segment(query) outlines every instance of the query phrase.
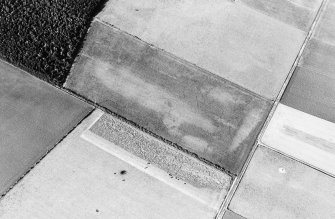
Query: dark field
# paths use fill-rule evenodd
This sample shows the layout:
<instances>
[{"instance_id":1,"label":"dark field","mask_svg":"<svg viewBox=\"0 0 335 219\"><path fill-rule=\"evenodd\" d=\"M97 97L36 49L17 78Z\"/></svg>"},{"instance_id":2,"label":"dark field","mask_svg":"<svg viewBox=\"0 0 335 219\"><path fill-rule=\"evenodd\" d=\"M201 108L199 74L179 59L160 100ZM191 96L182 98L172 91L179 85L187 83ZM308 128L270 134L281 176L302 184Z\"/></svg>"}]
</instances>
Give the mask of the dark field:
<instances>
[{"instance_id":1,"label":"dark field","mask_svg":"<svg viewBox=\"0 0 335 219\"><path fill-rule=\"evenodd\" d=\"M77 54L92 19L102 8L106 0L9 0L0 0L0 58L4 59L53 84L62 84L65 80L69 72L74 59Z\"/></svg>"}]
</instances>

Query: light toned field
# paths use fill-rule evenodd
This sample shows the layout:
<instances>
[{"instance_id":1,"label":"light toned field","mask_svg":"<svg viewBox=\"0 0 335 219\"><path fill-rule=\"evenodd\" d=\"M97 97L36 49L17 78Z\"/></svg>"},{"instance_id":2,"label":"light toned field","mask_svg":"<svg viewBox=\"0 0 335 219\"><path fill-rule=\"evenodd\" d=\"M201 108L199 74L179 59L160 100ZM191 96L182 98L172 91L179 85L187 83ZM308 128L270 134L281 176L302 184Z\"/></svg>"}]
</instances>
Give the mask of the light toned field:
<instances>
[{"instance_id":1,"label":"light toned field","mask_svg":"<svg viewBox=\"0 0 335 219\"><path fill-rule=\"evenodd\" d=\"M212 168L208 168L201 175L201 170L196 171L197 165L189 167L191 174L198 174L197 178L193 179L183 176L183 180L176 177L161 169L154 163L143 160L89 131L88 128L104 114L97 109L86 119L68 136L0 201L0 218L7 218L130 218L210 218L214 217L230 185L230 177ZM218 174L218 180L222 182L219 188L212 185L205 186L207 174L212 175ZM185 160L187 156L178 153L180 161L172 160L167 165L177 168L170 171L177 171L184 168L177 165L185 165L181 161ZM140 131L132 128L135 133Z\"/></svg>"}]
</instances>

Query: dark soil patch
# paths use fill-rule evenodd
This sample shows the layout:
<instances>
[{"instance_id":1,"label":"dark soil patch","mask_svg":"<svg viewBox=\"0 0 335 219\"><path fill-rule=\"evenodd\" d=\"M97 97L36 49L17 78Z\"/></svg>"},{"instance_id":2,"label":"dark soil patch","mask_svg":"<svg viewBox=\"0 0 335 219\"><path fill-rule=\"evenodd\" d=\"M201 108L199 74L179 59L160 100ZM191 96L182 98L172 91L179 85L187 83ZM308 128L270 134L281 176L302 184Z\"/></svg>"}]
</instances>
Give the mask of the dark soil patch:
<instances>
[{"instance_id":1,"label":"dark soil patch","mask_svg":"<svg viewBox=\"0 0 335 219\"><path fill-rule=\"evenodd\" d=\"M106 0L0 0L0 57L5 60L24 69L49 82L60 85L64 82L69 72L74 60L81 46L92 18L102 9Z\"/></svg>"}]
</instances>

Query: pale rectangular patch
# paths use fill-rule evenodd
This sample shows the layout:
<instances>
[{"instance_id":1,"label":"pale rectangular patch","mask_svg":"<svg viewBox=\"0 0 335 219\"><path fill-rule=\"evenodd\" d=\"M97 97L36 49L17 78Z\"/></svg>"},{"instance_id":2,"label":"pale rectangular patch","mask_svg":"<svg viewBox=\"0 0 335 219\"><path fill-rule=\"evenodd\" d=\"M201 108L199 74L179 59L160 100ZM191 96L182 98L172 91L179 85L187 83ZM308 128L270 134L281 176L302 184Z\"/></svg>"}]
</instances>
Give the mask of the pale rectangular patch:
<instances>
[{"instance_id":1,"label":"pale rectangular patch","mask_svg":"<svg viewBox=\"0 0 335 219\"><path fill-rule=\"evenodd\" d=\"M279 104L261 140L264 144L282 152L316 167L331 174L335 175L335 124L311 115L287 106Z\"/></svg>"}]
</instances>

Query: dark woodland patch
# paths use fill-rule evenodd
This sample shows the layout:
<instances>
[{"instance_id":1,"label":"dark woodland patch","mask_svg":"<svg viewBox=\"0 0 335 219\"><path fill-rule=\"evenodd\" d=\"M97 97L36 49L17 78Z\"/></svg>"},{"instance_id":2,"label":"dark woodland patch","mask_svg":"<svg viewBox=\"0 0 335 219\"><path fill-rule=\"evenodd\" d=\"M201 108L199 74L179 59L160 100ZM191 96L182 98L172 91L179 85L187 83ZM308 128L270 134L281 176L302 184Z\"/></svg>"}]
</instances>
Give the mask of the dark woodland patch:
<instances>
[{"instance_id":1,"label":"dark woodland patch","mask_svg":"<svg viewBox=\"0 0 335 219\"><path fill-rule=\"evenodd\" d=\"M9 0L0 0L0 57L5 60L28 71L29 72L51 83L61 85L65 80L69 72L74 60L81 46L92 18L101 10L106 0Z\"/></svg>"}]
</instances>

